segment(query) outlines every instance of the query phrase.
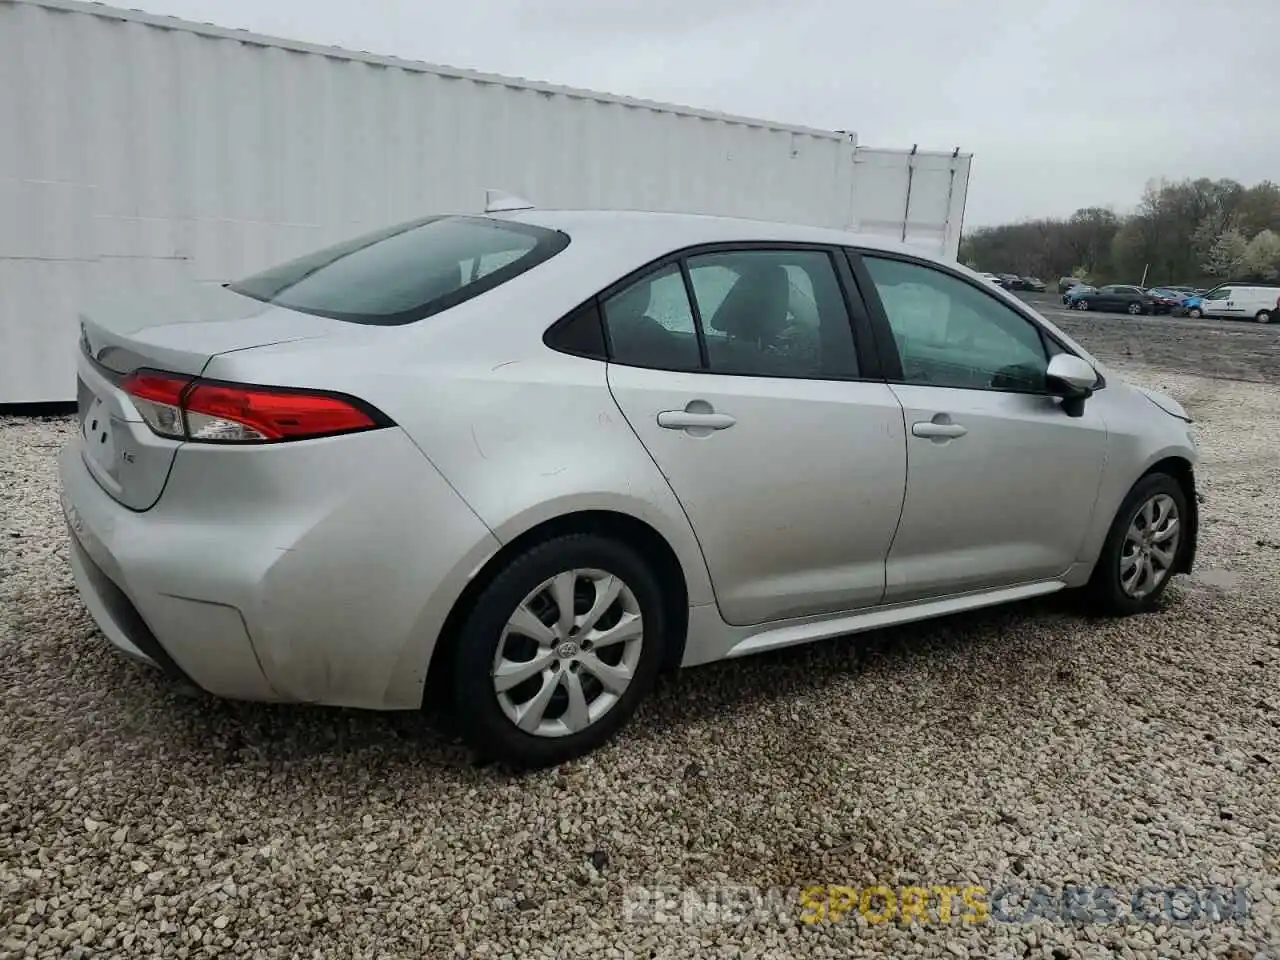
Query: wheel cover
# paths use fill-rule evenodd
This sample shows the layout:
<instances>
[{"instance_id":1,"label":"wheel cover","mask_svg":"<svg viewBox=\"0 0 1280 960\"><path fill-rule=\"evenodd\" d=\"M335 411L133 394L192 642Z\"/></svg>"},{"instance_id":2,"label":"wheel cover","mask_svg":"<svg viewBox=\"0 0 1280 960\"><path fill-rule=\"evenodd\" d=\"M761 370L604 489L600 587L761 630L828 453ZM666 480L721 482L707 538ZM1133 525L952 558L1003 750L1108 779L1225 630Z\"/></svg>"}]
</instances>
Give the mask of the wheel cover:
<instances>
[{"instance_id":1,"label":"wheel cover","mask_svg":"<svg viewBox=\"0 0 1280 960\"><path fill-rule=\"evenodd\" d=\"M635 677L644 643L644 624L638 601L629 586L617 576L598 569L575 569L561 572L540 584L523 599L506 623L495 652L492 675L495 694L505 715L520 730L539 737L560 737L581 732L596 722L617 703Z\"/></svg>"},{"instance_id":2,"label":"wheel cover","mask_svg":"<svg viewBox=\"0 0 1280 960\"><path fill-rule=\"evenodd\" d=\"M1151 497L1140 506L1131 521L1120 550L1119 567L1120 584L1125 594L1135 599L1142 599L1158 588L1170 575L1177 556L1181 535L1177 504L1170 495L1161 493Z\"/></svg>"},{"instance_id":3,"label":"wheel cover","mask_svg":"<svg viewBox=\"0 0 1280 960\"><path fill-rule=\"evenodd\" d=\"M1139 315L1142 311L1141 305L1135 303L1129 305L1129 313L1132 315Z\"/></svg>"}]
</instances>

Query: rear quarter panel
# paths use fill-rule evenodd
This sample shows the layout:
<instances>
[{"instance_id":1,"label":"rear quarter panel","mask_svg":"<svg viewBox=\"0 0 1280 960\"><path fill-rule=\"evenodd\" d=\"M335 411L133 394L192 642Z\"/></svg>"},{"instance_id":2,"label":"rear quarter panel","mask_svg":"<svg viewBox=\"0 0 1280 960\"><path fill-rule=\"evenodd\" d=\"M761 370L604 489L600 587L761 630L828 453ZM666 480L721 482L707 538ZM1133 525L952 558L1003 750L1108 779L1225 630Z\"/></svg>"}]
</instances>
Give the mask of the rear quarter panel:
<instances>
[{"instance_id":1,"label":"rear quarter panel","mask_svg":"<svg viewBox=\"0 0 1280 960\"><path fill-rule=\"evenodd\" d=\"M691 606L714 601L705 563L690 525L667 482L614 403L607 384L605 363L558 353L543 345L542 334L556 319L594 291L563 276L571 262L558 256L534 271L442 315L401 327L354 327L350 336L266 347L215 357L206 375L231 379L338 390L368 401L394 419L502 544L509 542L540 523L573 512L606 509L644 521L666 539L682 565Z\"/></svg>"},{"instance_id":2,"label":"rear quarter panel","mask_svg":"<svg viewBox=\"0 0 1280 960\"><path fill-rule=\"evenodd\" d=\"M403 412L399 421L503 544L542 523L574 512L601 510L623 513L647 523L666 539L682 565L692 606L714 600L703 556L686 517L667 482L615 404L607 386L605 363L555 353L538 343L532 354L504 360L458 363L432 377L431 406Z\"/></svg>"}]
</instances>

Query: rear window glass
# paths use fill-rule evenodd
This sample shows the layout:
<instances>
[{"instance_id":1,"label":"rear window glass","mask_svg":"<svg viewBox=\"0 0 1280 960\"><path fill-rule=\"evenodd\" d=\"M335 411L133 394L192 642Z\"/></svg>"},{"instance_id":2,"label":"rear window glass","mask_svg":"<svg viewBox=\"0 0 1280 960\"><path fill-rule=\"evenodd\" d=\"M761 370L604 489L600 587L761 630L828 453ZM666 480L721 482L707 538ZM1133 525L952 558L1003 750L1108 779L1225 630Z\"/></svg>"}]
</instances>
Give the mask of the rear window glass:
<instances>
[{"instance_id":1,"label":"rear window glass","mask_svg":"<svg viewBox=\"0 0 1280 960\"><path fill-rule=\"evenodd\" d=\"M561 251L570 242L566 234L526 224L475 217L434 217L388 228L313 253L228 285L231 291L285 308L355 323L390 325L409 323L438 313L512 279Z\"/></svg>"}]
</instances>

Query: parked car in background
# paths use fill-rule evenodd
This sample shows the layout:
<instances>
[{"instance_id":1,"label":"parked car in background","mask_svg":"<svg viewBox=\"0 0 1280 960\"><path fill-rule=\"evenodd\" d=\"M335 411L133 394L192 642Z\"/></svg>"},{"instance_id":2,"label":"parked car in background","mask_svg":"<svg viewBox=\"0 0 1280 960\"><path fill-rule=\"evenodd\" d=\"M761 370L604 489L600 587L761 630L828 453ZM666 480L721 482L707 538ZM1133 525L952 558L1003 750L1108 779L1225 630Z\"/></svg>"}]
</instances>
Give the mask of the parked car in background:
<instances>
[{"instance_id":1,"label":"parked car in background","mask_svg":"<svg viewBox=\"0 0 1280 960\"><path fill-rule=\"evenodd\" d=\"M1104 286L1092 292L1078 294L1071 297L1070 307L1083 311L1094 310L1109 312L1123 312L1132 315L1141 315L1155 312L1155 299L1137 286L1113 284Z\"/></svg>"},{"instance_id":2,"label":"parked car in background","mask_svg":"<svg viewBox=\"0 0 1280 960\"><path fill-rule=\"evenodd\" d=\"M1171 311L1171 315L1175 317L1186 317L1190 316L1192 310L1197 310L1196 317L1202 316L1201 307L1201 295L1196 293L1182 297L1179 303Z\"/></svg>"},{"instance_id":3,"label":"parked car in background","mask_svg":"<svg viewBox=\"0 0 1280 960\"><path fill-rule=\"evenodd\" d=\"M1031 292L1045 292L1047 286L1045 282L1035 277L1023 277L1021 282L1025 285L1021 288Z\"/></svg>"},{"instance_id":4,"label":"parked car in background","mask_svg":"<svg viewBox=\"0 0 1280 960\"><path fill-rule=\"evenodd\" d=\"M1021 281L1017 275L1008 273L1003 273L997 275L1003 287L1008 290L1013 290L1018 289L1017 284Z\"/></svg>"},{"instance_id":5,"label":"parked car in background","mask_svg":"<svg viewBox=\"0 0 1280 960\"><path fill-rule=\"evenodd\" d=\"M481 755L523 767L559 764L599 746L617 732L665 671L1081 587L1095 611L1121 616L1156 610L1172 578L1191 571L1197 542L1196 451L1187 412L1171 397L1126 383L1037 313L935 256L909 255L846 231L669 213L516 210L488 217L430 217L355 239L225 286L193 286L175 324L172 297L109 304L83 313L77 359L80 425L59 459L70 562L77 589L108 642L219 697L439 713Z\"/></svg>"},{"instance_id":6,"label":"parked car in background","mask_svg":"<svg viewBox=\"0 0 1280 960\"><path fill-rule=\"evenodd\" d=\"M1004 284L1000 277L995 274L987 272L983 272L979 274L983 279L995 286L1004 288Z\"/></svg>"},{"instance_id":7,"label":"parked car in background","mask_svg":"<svg viewBox=\"0 0 1280 960\"><path fill-rule=\"evenodd\" d=\"M1179 305L1185 315L1194 318L1204 317L1253 320L1259 323L1270 323L1280 312L1280 286L1249 284L1231 284L1217 287L1200 296L1186 298Z\"/></svg>"},{"instance_id":8,"label":"parked car in background","mask_svg":"<svg viewBox=\"0 0 1280 960\"><path fill-rule=\"evenodd\" d=\"M1073 286L1063 293L1062 300L1063 304L1069 307L1072 306L1072 302L1073 298L1089 293L1095 293L1097 288L1091 285L1083 283L1078 283Z\"/></svg>"},{"instance_id":9,"label":"parked car in background","mask_svg":"<svg viewBox=\"0 0 1280 960\"><path fill-rule=\"evenodd\" d=\"M1154 310L1155 314L1171 314L1186 298L1186 294L1172 288L1166 288L1152 287L1145 292L1155 301Z\"/></svg>"},{"instance_id":10,"label":"parked car in background","mask_svg":"<svg viewBox=\"0 0 1280 960\"><path fill-rule=\"evenodd\" d=\"M1058 293L1065 294L1072 288L1079 285L1088 285L1088 281L1084 279L1071 276L1065 276L1059 278L1058 285Z\"/></svg>"}]
</instances>

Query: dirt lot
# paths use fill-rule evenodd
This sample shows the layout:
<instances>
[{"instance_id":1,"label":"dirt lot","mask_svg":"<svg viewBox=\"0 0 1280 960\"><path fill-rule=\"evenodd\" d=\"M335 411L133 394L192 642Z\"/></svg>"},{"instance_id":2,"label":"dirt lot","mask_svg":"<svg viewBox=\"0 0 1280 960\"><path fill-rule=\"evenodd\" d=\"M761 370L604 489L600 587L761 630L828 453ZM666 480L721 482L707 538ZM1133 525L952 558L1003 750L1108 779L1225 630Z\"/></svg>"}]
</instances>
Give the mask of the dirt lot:
<instances>
[{"instance_id":1,"label":"dirt lot","mask_svg":"<svg viewBox=\"0 0 1280 960\"><path fill-rule=\"evenodd\" d=\"M1065 597L689 671L659 691L620 740L578 764L522 777L472 763L415 717L234 704L184 696L156 674L112 655L78 602L70 580L55 487L54 452L70 433L67 420L0 422L0 956L475 957L927 956L1000 958L1280 956L1280 674L1280 406L1274 331L1131 326L1128 320L1088 317L1065 325L1138 382L1170 391L1192 410L1203 450L1204 525L1198 575L1178 580L1161 613L1119 622L1089 620ZM907 887L981 887L985 918L948 892L930 893L924 920L889 911L878 884L905 905ZM743 887L775 888L769 910L746 908ZM707 895L737 890L736 913L706 906ZM1096 910L1069 911L1064 890L1076 885ZM795 887L849 887L807 901ZM1207 370L1266 382L1242 383L1195 376Z\"/></svg>"},{"instance_id":2,"label":"dirt lot","mask_svg":"<svg viewBox=\"0 0 1280 960\"><path fill-rule=\"evenodd\" d=\"M1166 316L1134 318L1123 314L1084 313L1062 309L1060 299L1049 295L1027 294L1024 298L1057 325L1104 361L1125 360L1170 371L1190 373L1215 378L1235 379L1280 384L1280 324L1264 325L1235 321L1191 320Z\"/></svg>"}]
</instances>

